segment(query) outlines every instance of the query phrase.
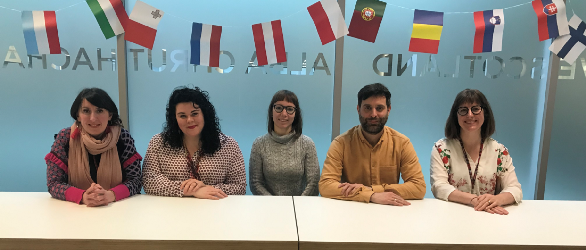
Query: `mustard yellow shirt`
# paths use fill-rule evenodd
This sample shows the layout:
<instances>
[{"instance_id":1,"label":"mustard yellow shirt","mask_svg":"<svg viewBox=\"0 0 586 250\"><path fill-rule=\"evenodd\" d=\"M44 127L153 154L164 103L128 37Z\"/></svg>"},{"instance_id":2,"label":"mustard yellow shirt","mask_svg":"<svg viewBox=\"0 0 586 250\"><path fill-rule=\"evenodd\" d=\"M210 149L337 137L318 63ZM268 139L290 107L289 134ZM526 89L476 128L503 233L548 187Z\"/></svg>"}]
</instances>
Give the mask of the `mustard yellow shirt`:
<instances>
[{"instance_id":1,"label":"mustard yellow shirt","mask_svg":"<svg viewBox=\"0 0 586 250\"><path fill-rule=\"evenodd\" d=\"M422 199L426 191L426 186L419 161L413 146L406 136L388 127L384 126L384 131L378 143L374 147L365 139L360 125L352 128L343 134L335 138L328 151L319 184L319 190L322 196L335 199L359 201L368 203L373 193L378 192L393 192L405 199ZM342 196L339 185L344 182L355 184L362 184L366 186L355 192L346 197ZM403 180L404 184L398 184L400 175Z\"/></svg>"}]
</instances>

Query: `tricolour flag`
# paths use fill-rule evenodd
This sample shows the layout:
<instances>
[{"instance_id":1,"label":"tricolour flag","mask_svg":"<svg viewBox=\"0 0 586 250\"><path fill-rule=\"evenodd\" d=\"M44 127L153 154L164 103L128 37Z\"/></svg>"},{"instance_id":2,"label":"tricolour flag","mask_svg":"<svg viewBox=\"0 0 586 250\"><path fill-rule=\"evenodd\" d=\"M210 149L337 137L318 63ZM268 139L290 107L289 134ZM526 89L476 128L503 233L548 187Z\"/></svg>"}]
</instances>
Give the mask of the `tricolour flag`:
<instances>
[{"instance_id":1,"label":"tricolour flag","mask_svg":"<svg viewBox=\"0 0 586 250\"><path fill-rule=\"evenodd\" d=\"M274 21L252 25L253 34L255 43L256 53L259 66L270 64L285 62L287 61L281 25L281 20L276 20Z\"/></svg>"},{"instance_id":2,"label":"tricolour flag","mask_svg":"<svg viewBox=\"0 0 586 250\"><path fill-rule=\"evenodd\" d=\"M27 54L31 55L42 54L61 54L60 44L58 34L55 11L22 11L22 21L24 37L27 50Z\"/></svg>"},{"instance_id":3,"label":"tricolour flag","mask_svg":"<svg viewBox=\"0 0 586 250\"><path fill-rule=\"evenodd\" d=\"M357 0L353 13L349 29L349 33L348 36L354 37L363 40L374 43L377 36L378 32L384 13L386 7L386 3L381 1L375 0Z\"/></svg>"},{"instance_id":4,"label":"tricolour flag","mask_svg":"<svg viewBox=\"0 0 586 250\"><path fill-rule=\"evenodd\" d=\"M569 34L568 21L567 21L565 4L563 0L533 0L532 3L533 7L538 19L538 28L539 40L542 41L564 35Z\"/></svg>"},{"instance_id":5,"label":"tricolour flag","mask_svg":"<svg viewBox=\"0 0 586 250\"><path fill-rule=\"evenodd\" d=\"M586 24L578 17L575 14L571 19L569 23L569 28L570 34L568 35L561 36L555 39L549 48L549 49L559 57L563 59L570 64L574 64L575 61L578 57L586 48Z\"/></svg>"},{"instance_id":6,"label":"tricolour flag","mask_svg":"<svg viewBox=\"0 0 586 250\"><path fill-rule=\"evenodd\" d=\"M87 3L95 17L106 39L108 39L117 35L124 33L124 27L128 21L128 16L121 1L122 0L86 0Z\"/></svg>"},{"instance_id":7,"label":"tricolour flag","mask_svg":"<svg viewBox=\"0 0 586 250\"><path fill-rule=\"evenodd\" d=\"M335 40L340 37L346 36L349 32L344 20L340 7L336 0L321 0L308 7L307 9L313 20L323 45Z\"/></svg>"},{"instance_id":8,"label":"tricolour flag","mask_svg":"<svg viewBox=\"0 0 586 250\"><path fill-rule=\"evenodd\" d=\"M194 22L192 26L191 47L191 64L201 65L213 67L219 67L220 43L222 27L213 25L203 24Z\"/></svg>"},{"instance_id":9,"label":"tricolour flag","mask_svg":"<svg viewBox=\"0 0 586 250\"><path fill-rule=\"evenodd\" d=\"M474 12L474 21L476 28L475 36L474 41L473 53L492 52L498 51L502 51L502 44L504 25L504 14L503 9L493 9L495 10L480 11Z\"/></svg>"},{"instance_id":10,"label":"tricolour flag","mask_svg":"<svg viewBox=\"0 0 586 250\"><path fill-rule=\"evenodd\" d=\"M438 53L439 44L443 27L443 12L439 12L420 10L416 9L414 13L413 29L409 47L409 51L414 52L418 52L436 54Z\"/></svg>"},{"instance_id":11,"label":"tricolour flag","mask_svg":"<svg viewBox=\"0 0 586 250\"><path fill-rule=\"evenodd\" d=\"M164 14L164 12L149 5L139 0L135 4L135 5L129 17L129 20L126 26L125 40L132 42L152 50L157 31L157 27Z\"/></svg>"}]
</instances>

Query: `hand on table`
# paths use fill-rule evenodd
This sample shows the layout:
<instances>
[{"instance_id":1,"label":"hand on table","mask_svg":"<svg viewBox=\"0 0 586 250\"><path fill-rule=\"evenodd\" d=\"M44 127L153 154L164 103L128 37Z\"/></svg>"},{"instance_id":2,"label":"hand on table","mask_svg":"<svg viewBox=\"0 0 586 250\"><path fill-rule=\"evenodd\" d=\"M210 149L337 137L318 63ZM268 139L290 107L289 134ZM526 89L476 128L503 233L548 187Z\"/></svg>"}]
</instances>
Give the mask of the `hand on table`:
<instances>
[{"instance_id":1,"label":"hand on table","mask_svg":"<svg viewBox=\"0 0 586 250\"><path fill-rule=\"evenodd\" d=\"M203 182L193 178L191 179L189 179L182 182L180 186L180 189L183 190L183 195L186 196L195 196L195 192L201 188L206 186Z\"/></svg>"},{"instance_id":2,"label":"hand on table","mask_svg":"<svg viewBox=\"0 0 586 250\"><path fill-rule=\"evenodd\" d=\"M500 197L494 195L488 194L484 194L474 198L471 200L471 204L477 212L478 211L485 211L492 214L507 215L508 211L502 207L503 203Z\"/></svg>"},{"instance_id":3,"label":"hand on table","mask_svg":"<svg viewBox=\"0 0 586 250\"><path fill-rule=\"evenodd\" d=\"M89 207L94 207L106 205L111 202L115 201L115 196L113 191L103 189L99 184L92 183L90 187L84 193L82 197L82 203L87 205Z\"/></svg>"},{"instance_id":4,"label":"hand on table","mask_svg":"<svg viewBox=\"0 0 586 250\"><path fill-rule=\"evenodd\" d=\"M211 186L204 186L195 191L193 195L194 197L202 199L207 199L218 200L224 198L228 196L221 190L215 188Z\"/></svg>"},{"instance_id":5,"label":"hand on table","mask_svg":"<svg viewBox=\"0 0 586 250\"><path fill-rule=\"evenodd\" d=\"M408 202L400 196L392 192L383 192L381 193L375 193L371 196L370 201L379 204L381 204L399 206L406 206L411 204Z\"/></svg>"}]
</instances>

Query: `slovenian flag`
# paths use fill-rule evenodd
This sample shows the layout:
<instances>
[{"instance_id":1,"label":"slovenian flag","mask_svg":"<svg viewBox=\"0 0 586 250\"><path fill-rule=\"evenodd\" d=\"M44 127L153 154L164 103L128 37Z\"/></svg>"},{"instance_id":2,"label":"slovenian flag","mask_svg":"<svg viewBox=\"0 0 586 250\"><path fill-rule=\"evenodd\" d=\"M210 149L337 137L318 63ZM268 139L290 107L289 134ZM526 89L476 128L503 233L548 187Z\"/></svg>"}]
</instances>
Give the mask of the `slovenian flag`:
<instances>
[{"instance_id":1,"label":"slovenian flag","mask_svg":"<svg viewBox=\"0 0 586 250\"><path fill-rule=\"evenodd\" d=\"M258 64L259 66L284 62L287 61L282 30L280 19L274 21L252 25L254 39Z\"/></svg>"},{"instance_id":2,"label":"slovenian flag","mask_svg":"<svg viewBox=\"0 0 586 250\"><path fill-rule=\"evenodd\" d=\"M221 26L210 25L206 24L196 23L194 22L192 26L191 47L191 64L207 66L214 67L219 67L220 43L222 28Z\"/></svg>"},{"instance_id":3,"label":"slovenian flag","mask_svg":"<svg viewBox=\"0 0 586 250\"><path fill-rule=\"evenodd\" d=\"M418 52L436 54L438 53L439 44L443 27L443 12L439 12L420 10L416 9L414 13L413 29L409 47L409 51L414 52Z\"/></svg>"},{"instance_id":4,"label":"slovenian flag","mask_svg":"<svg viewBox=\"0 0 586 250\"><path fill-rule=\"evenodd\" d=\"M339 4L336 0L322 0L315 3L307 8L309 13L313 20L317 30L323 46L324 45L348 34L349 32L344 20Z\"/></svg>"},{"instance_id":5,"label":"slovenian flag","mask_svg":"<svg viewBox=\"0 0 586 250\"><path fill-rule=\"evenodd\" d=\"M476 31L474 41L473 53L492 52L498 51L502 51L502 45L504 25L504 14L503 9L493 9L495 10L480 11L474 12L474 22L476 27Z\"/></svg>"},{"instance_id":6,"label":"slovenian flag","mask_svg":"<svg viewBox=\"0 0 586 250\"><path fill-rule=\"evenodd\" d=\"M568 35L561 36L555 39L549 48L549 49L559 57L563 59L567 62L572 65L578 57L586 48L586 24L578 17L574 15L569 22L569 26L570 34Z\"/></svg>"},{"instance_id":7,"label":"slovenian flag","mask_svg":"<svg viewBox=\"0 0 586 250\"><path fill-rule=\"evenodd\" d=\"M135 5L129 17L129 20L126 26L125 39L127 41L132 42L152 50L156 35L158 25L164 14L164 12L149 5L139 0L135 4Z\"/></svg>"},{"instance_id":8,"label":"slovenian flag","mask_svg":"<svg viewBox=\"0 0 586 250\"><path fill-rule=\"evenodd\" d=\"M563 0L533 0L532 3L533 7L538 19L538 28L539 40L542 41L564 35L569 34L568 21L567 21L565 5Z\"/></svg>"},{"instance_id":9,"label":"slovenian flag","mask_svg":"<svg viewBox=\"0 0 586 250\"><path fill-rule=\"evenodd\" d=\"M61 50L60 45L57 27L55 11L22 11L22 20L23 30L27 52L28 55L45 54L61 54Z\"/></svg>"},{"instance_id":10,"label":"slovenian flag","mask_svg":"<svg viewBox=\"0 0 586 250\"><path fill-rule=\"evenodd\" d=\"M128 16L121 1L122 0L86 0L87 3L95 17L106 39L108 39L117 35L124 33L124 27L128 21Z\"/></svg>"}]
</instances>

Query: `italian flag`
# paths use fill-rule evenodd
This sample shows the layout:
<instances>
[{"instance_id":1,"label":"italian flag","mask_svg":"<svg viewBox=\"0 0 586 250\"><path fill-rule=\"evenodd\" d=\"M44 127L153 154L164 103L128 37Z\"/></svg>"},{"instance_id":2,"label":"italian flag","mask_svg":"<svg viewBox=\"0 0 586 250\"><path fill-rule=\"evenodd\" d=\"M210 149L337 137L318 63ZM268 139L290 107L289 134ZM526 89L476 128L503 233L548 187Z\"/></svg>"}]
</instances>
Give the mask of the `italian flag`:
<instances>
[{"instance_id":1,"label":"italian flag","mask_svg":"<svg viewBox=\"0 0 586 250\"><path fill-rule=\"evenodd\" d=\"M129 18L125 10L121 0L86 0L86 1L95 17L106 39L116 36L125 32L124 28Z\"/></svg>"},{"instance_id":2,"label":"italian flag","mask_svg":"<svg viewBox=\"0 0 586 250\"><path fill-rule=\"evenodd\" d=\"M358 0L355 6L349 28L349 32L348 36L354 37L363 40L374 43L377 36L378 32L383 16L386 7L386 3L381 1L375 0Z\"/></svg>"}]
</instances>

